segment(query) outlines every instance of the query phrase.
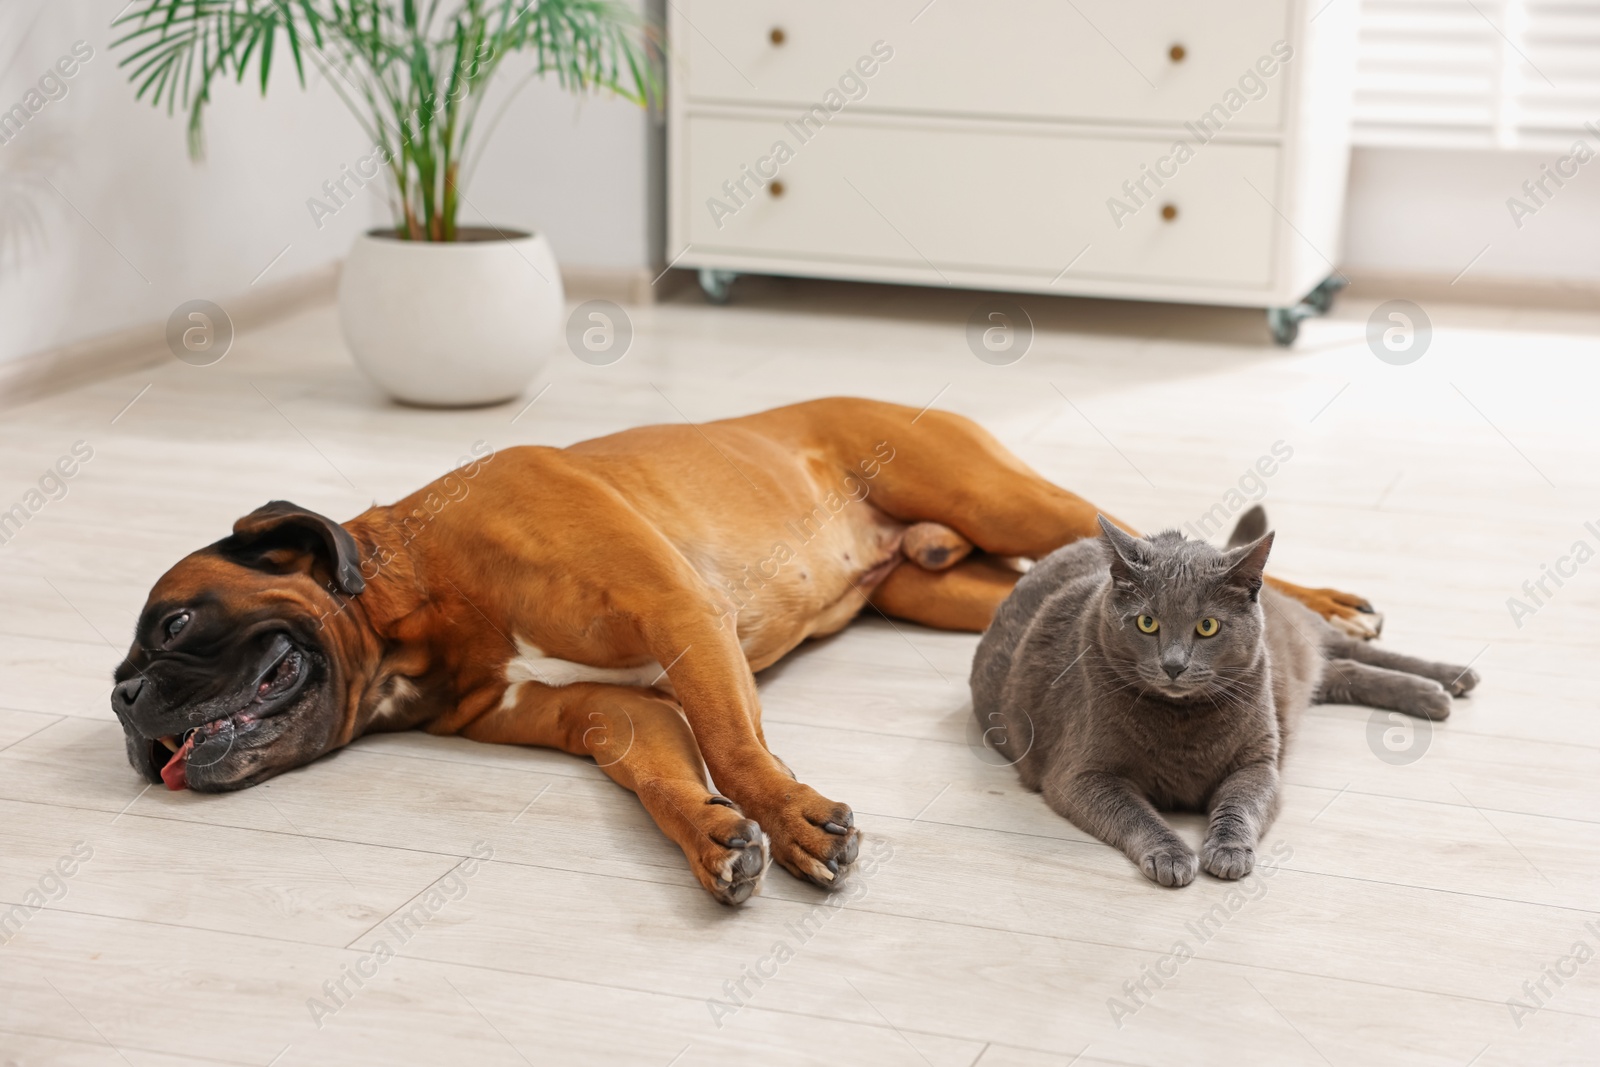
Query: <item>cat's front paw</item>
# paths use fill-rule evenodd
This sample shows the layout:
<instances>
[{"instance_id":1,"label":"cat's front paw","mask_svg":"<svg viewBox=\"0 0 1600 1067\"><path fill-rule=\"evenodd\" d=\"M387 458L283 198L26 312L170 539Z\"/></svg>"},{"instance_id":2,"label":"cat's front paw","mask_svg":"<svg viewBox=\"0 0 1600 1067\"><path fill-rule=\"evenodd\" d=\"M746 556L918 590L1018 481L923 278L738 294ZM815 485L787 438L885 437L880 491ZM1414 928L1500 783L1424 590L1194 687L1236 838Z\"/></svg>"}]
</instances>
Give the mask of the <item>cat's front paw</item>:
<instances>
[{"instance_id":1,"label":"cat's front paw","mask_svg":"<svg viewBox=\"0 0 1600 1067\"><path fill-rule=\"evenodd\" d=\"M1401 710L1412 716L1437 721L1448 719L1452 709L1452 699L1448 690L1442 685L1429 679L1417 679L1418 683L1412 690L1403 694Z\"/></svg>"},{"instance_id":2,"label":"cat's front paw","mask_svg":"<svg viewBox=\"0 0 1600 1067\"><path fill-rule=\"evenodd\" d=\"M1158 846L1145 853L1140 860L1140 867L1145 876L1163 886L1174 887L1186 886L1194 880L1198 867L1197 857L1187 846L1177 842Z\"/></svg>"},{"instance_id":3,"label":"cat's front paw","mask_svg":"<svg viewBox=\"0 0 1600 1067\"><path fill-rule=\"evenodd\" d=\"M1205 842L1202 849L1201 862L1207 872L1216 877L1231 880L1239 879L1252 872L1255 861L1254 849L1246 845L1226 843L1212 839Z\"/></svg>"},{"instance_id":4,"label":"cat's front paw","mask_svg":"<svg viewBox=\"0 0 1600 1067\"><path fill-rule=\"evenodd\" d=\"M1449 670L1454 672L1451 677L1443 682L1447 690L1452 696L1461 697L1472 691L1479 684L1480 676L1471 667L1464 667L1457 670L1452 666Z\"/></svg>"}]
</instances>

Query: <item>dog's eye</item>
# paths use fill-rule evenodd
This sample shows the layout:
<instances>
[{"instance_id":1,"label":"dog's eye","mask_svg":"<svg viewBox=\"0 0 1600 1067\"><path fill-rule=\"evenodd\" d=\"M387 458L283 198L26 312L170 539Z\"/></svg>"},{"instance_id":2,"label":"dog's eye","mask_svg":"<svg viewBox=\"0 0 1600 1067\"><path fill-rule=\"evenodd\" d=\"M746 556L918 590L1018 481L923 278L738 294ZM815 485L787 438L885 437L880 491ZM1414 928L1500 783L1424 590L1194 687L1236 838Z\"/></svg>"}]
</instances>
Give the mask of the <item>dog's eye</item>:
<instances>
[{"instance_id":1,"label":"dog's eye","mask_svg":"<svg viewBox=\"0 0 1600 1067\"><path fill-rule=\"evenodd\" d=\"M1214 618L1208 617L1200 620L1196 625L1196 631L1199 636L1204 637L1211 637L1216 635L1220 628L1220 623Z\"/></svg>"},{"instance_id":2,"label":"dog's eye","mask_svg":"<svg viewBox=\"0 0 1600 1067\"><path fill-rule=\"evenodd\" d=\"M1141 614L1136 619L1136 626L1142 633L1149 634L1155 634L1159 629L1159 622L1149 615Z\"/></svg>"},{"instance_id":3,"label":"dog's eye","mask_svg":"<svg viewBox=\"0 0 1600 1067\"><path fill-rule=\"evenodd\" d=\"M191 617L190 613L184 612L172 617L165 625L165 636L169 641L177 637L189 622Z\"/></svg>"}]
</instances>

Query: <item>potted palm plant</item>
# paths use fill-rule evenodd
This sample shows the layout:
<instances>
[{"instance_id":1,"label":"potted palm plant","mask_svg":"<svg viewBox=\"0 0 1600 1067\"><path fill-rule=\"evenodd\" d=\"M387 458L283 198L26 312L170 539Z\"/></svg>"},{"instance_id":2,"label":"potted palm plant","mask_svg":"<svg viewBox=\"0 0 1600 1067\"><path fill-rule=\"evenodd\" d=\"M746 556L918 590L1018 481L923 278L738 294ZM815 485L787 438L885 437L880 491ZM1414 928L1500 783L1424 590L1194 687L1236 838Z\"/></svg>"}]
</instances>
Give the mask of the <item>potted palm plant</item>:
<instances>
[{"instance_id":1,"label":"potted palm plant","mask_svg":"<svg viewBox=\"0 0 1600 1067\"><path fill-rule=\"evenodd\" d=\"M658 93L656 38L632 10L610 0L135 0L115 24L126 31L114 44L141 100L187 112L190 153L203 155L203 118L216 84L253 77L265 93L274 62L290 61L303 87L307 65L319 70L357 119L374 148L358 166L385 173L394 224L359 237L343 269L339 318L357 365L398 400L429 405L465 405L503 401L523 392L560 335L565 300L554 255L543 235L458 222L466 179L494 120L479 134L478 118L487 88L509 55L525 51L534 57L532 75L553 75L570 91L608 90L647 107Z\"/></svg>"}]
</instances>

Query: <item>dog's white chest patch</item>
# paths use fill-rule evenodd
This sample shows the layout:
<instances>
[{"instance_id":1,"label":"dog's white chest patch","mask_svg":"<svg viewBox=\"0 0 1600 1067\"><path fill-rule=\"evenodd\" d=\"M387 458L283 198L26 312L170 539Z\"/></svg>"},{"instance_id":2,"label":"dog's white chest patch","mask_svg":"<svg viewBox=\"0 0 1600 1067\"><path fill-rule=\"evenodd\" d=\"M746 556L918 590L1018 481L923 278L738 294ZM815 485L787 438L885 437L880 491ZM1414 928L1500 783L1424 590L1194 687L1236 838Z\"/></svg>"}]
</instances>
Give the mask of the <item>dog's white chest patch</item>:
<instances>
[{"instance_id":1,"label":"dog's white chest patch","mask_svg":"<svg viewBox=\"0 0 1600 1067\"><path fill-rule=\"evenodd\" d=\"M375 707L371 719L372 724L383 724L419 695L417 688L407 678L396 676L390 680L386 694L379 701Z\"/></svg>"},{"instance_id":2,"label":"dog's white chest patch","mask_svg":"<svg viewBox=\"0 0 1600 1067\"><path fill-rule=\"evenodd\" d=\"M644 687L654 686L671 692L671 684L660 664L654 661L634 667L620 668L601 668L549 656L536 646L517 637L518 654L508 661L505 668L505 679L508 684L501 706L508 708L515 704L521 686L529 681L553 687L559 687L585 682Z\"/></svg>"}]
</instances>

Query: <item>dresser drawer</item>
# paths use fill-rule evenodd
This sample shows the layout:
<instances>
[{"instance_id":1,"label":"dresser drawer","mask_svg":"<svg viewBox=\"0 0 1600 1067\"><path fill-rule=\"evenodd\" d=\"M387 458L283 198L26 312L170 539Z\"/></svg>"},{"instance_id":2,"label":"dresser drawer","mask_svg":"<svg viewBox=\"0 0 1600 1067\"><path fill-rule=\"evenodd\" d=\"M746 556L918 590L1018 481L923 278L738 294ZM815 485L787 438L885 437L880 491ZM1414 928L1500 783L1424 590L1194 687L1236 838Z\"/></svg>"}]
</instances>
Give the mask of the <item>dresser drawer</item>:
<instances>
[{"instance_id":1,"label":"dresser drawer","mask_svg":"<svg viewBox=\"0 0 1600 1067\"><path fill-rule=\"evenodd\" d=\"M1172 137L1129 138L904 126L886 120L837 118L803 143L783 121L689 116L683 130L682 186L673 193L680 215L678 230L696 250L784 257L799 261L894 264L922 270L936 284L938 270L999 272L1037 281L1057 277L1070 263L1074 276L1240 287L1266 286L1272 278L1278 148L1269 145L1201 144L1183 164L1171 156ZM1129 197L1122 183L1140 180L1145 167L1176 173L1159 189L1146 177L1150 197ZM764 188L752 175L772 171L779 142L793 153ZM1108 201L1115 196L1128 210L1114 212Z\"/></svg>"},{"instance_id":2,"label":"dresser drawer","mask_svg":"<svg viewBox=\"0 0 1600 1067\"><path fill-rule=\"evenodd\" d=\"M1277 129L1282 120L1288 75L1279 61L1288 50L1290 0L1006 0L981 4L976 0L813 0L762 3L749 0L684 0L673 46L688 57L687 95L696 102L757 103L809 108L834 89L850 108L912 113L1173 124L1196 120L1216 104L1241 103L1228 125L1240 129ZM1239 85L1264 56L1272 75Z\"/></svg>"}]
</instances>

